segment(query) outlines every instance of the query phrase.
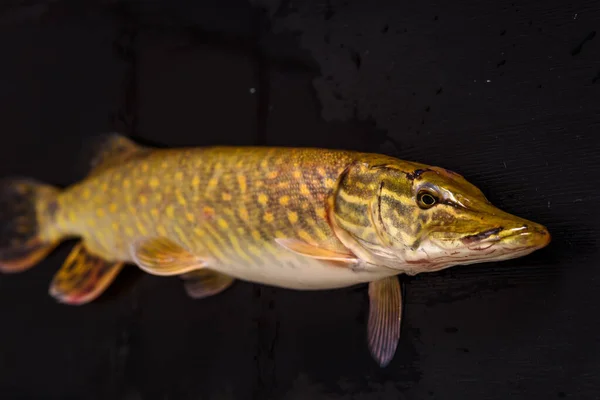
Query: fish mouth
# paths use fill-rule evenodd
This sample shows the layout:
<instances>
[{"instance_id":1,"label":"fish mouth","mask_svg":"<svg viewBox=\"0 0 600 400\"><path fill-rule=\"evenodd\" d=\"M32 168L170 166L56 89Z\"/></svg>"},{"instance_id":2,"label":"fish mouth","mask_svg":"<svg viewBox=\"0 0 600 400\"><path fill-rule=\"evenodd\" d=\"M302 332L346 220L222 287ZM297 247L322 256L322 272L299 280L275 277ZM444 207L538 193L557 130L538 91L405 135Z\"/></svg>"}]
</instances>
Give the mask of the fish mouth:
<instances>
[{"instance_id":1,"label":"fish mouth","mask_svg":"<svg viewBox=\"0 0 600 400\"><path fill-rule=\"evenodd\" d=\"M502 227L498 227L490 229L478 233L466 236L461 239L462 243L468 246L477 243L479 243L489 238L494 235L496 235L505 229Z\"/></svg>"},{"instance_id":2,"label":"fish mouth","mask_svg":"<svg viewBox=\"0 0 600 400\"><path fill-rule=\"evenodd\" d=\"M546 227L538 224L529 223L516 226L518 227L506 228L500 226L485 230L481 232L463 237L460 241L470 250L486 250L495 245L501 244L509 250L517 251L527 249L539 249L548 245L551 240L551 236Z\"/></svg>"},{"instance_id":3,"label":"fish mouth","mask_svg":"<svg viewBox=\"0 0 600 400\"><path fill-rule=\"evenodd\" d=\"M485 229L475 234L469 234L457 240L450 237L429 238L419 243L419 256L406 261L410 264L425 265L424 269L429 272L437 271L456 265L466 265L487 262L501 261L521 257L529 254L548 245L552 239L546 228L538 224L526 222L517 225L513 224L511 228L505 228L508 224Z\"/></svg>"}]
</instances>

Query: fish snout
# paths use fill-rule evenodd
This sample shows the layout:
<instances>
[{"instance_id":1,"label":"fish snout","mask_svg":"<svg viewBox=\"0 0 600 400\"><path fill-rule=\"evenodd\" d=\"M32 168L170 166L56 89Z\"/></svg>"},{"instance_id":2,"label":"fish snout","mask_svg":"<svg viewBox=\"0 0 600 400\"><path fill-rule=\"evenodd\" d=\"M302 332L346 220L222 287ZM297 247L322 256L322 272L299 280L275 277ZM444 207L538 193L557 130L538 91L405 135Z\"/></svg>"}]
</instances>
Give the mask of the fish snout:
<instances>
[{"instance_id":1,"label":"fish snout","mask_svg":"<svg viewBox=\"0 0 600 400\"><path fill-rule=\"evenodd\" d=\"M506 244L513 245L517 247L523 247L536 249L540 249L547 246L551 241L551 236L547 228L543 225L528 221L508 229L504 229L500 234L500 240L506 242Z\"/></svg>"},{"instance_id":2,"label":"fish snout","mask_svg":"<svg viewBox=\"0 0 600 400\"><path fill-rule=\"evenodd\" d=\"M498 244L508 249L539 249L548 245L551 240L551 236L548 230L545 226L525 220L520 219L516 221L498 221L503 223L491 227L474 234L469 235L462 238L462 243L470 249L476 250L488 248L493 245Z\"/></svg>"}]
</instances>

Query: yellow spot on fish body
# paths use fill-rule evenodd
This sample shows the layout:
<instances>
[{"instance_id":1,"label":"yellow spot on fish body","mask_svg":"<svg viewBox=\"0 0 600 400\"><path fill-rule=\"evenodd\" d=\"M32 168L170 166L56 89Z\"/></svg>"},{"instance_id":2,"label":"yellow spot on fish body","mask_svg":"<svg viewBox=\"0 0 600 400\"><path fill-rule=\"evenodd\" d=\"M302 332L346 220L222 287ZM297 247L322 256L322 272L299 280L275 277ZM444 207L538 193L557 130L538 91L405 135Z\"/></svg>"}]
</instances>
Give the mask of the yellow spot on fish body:
<instances>
[{"instance_id":1,"label":"yellow spot on fish body","mask_svg":"<svg viewBox=\"0 0 600 400\"><path fill-rule=\"evenodd\" d=\"M85 199L89 199L91 195L91 191L87 188L85 188L82 193L82 198Z\"/></svg>"},{"instance_id":2,"label":"yellow spot on fish body","mask_svg":"<svg viewBox=\"0 0 600 400\"><path fill-rule=\"evenodd\" d=\"M168 205L165 210L167 215L169 218L173 218L174 216L174 207L172 205Z\"/></svg>"},{"instance_id":3,"label":"yellow spot on fish body","mask_svg":"<svg viewBox=\"0 0 600 400\"><path fill-rule=\"evenodd\" d=\"M177 171L179 172L176 172L174 178L175 176L175 180L180 181L184 180L183 179L183 173L181 171Z\"/></svg>"},{"instance_id":4,"label":"yellow spot on fish body","mask_svg":"<svg viewBox=\"0 0 600 400\"><path fill-rule=\"evenodd\" d=\"M132 228L128 226L125 227L125 232L127 236L133 236L135 232L134 232Z\"/></svg>"},{"instance_id":5,"label":"yellow spot on fish body","mask_svg":"<svg viewBox=\"0 0 600 400\"><path fill-rule=\"evenodd\" d=\"M268 201L268 197L263 193L262 193L258 195L258 202L263 205L266 205Z\"/></svg>"},{"instance_id":6,"label":"yellow spot on fish body","mask_svg":"<svg viewBox=\"0 0 600 400\"><path fill-rule=\"evenodd\" d=\"M187 203L185 198L180 191L177 191L176 193L177 199L179 204L183 206L186 206Z\"/></svg>"},{"instance_id":7,"label":"yellow spot on fish body","mask_svg":"<svg viewBox=\"0 0 600 400\"><path fill-rule=\"evenodd\" d=\"M96 210L96 215L99 217L103 217L105 214L104 210L100 208Z\"/></svg>"},{"instance_id":8,"label":"yellow spot on fish body","mask_svg":"<svg viewBox=\"0 0 600 400\"><path fill-rule=\"evenodd\" d=\"M156 189L160 184L159 180L155 177L154 177L150 179L149 184L151 188Z\"/></svg>"},{"instance_id":9,"label":"yellow spot on fish body","mask_svg":"<svg viewBox=\"0 0 600 400\"><path fill-rule=\"evenodd\" d=\"M108 189L108 184L105 182L103 182L100 187L100 189L104 192L106 192Z\"/></svg>"},{"instance_id":10,"label":"yellow spot on fish body","mask_svg":"<svg viewBox=\"0 0 600 400\"><path fill-rule=\"evenodd\" d=\"M199 237L203 237L205 235L204 231L202 231L199 227L198 229L197 227L193 229L193 232Z\"/></svg>"},{"instance_id":11,"label":"yellow spot on fish body","mask_svg":"<svg viewBox=\"0 0 600 400\"><path fill-rule=\"evenodd\" d=\"M148 198L144 195L140 195L139 198L140 203L143 205L147 204L148 200Z\"/></svg>"},{"instance_id":12,"label":"yellow spot on fish body","mask_svg":"<svg viewBox=\"0 0 600 400\"><path fill-rule=\"evenodd\" d=\"M119 230L119 226L117 222L112 222L111 226L113 230L117 231Z\"/></svg>"},{"instance_id":13,"label":"yellow spot on fish body","mask_svg":"<svg viewBox=\"0 0 600 400\"><path fill-rule=\"evenodd\" d=\"M166 169L168 167L168 163L165 161L164 160L161 164L161 168Z\"/></svg>"},{"instance_id":14,"label":"yellow spot on fish body","mask_svg":"<svg viewBox=\"0 0 600 400\"><path fill-rule=\"evenodd\" d=\"M239 211L239 215L242 220L246 222L249 220L249 216L248 211L244 208L240 208Z\"/></svg>"},{"instance_id":15,"label":"yellow spot on fish body","mask_svg":"<svg viewBox=\"0 0 600 400\"><path fill-rule=\"evenodd\" d=\"M189 222L193 222L195 221L195 217L194 214L188 212L187 214L186 212L186 218Z\"/></svg>"},{"instance_id":16,"label":"yellow spot on fish body","mask_svg":"<svg viewBox=\"0 0 600 400\"><path fill-rule=\"evenodd\" d=\"M324 168L320 167L318 167L317 170L318 174L324 177L326 176L326 172Z\"/></svg>"},{"instance_id":17,"label":"yellow spot on fish body","mask_svg":"<svg viewBox=\"0 0 600 400\"><path fill-rule=\"evenodd\" d=\"M137 221L136 224L136 226L139 232L143 235L147 235L147 231L144 226L140 221Z\"/></svg>"},{"instance_id":18,"label":"yellow spot on fish body","mask_svg":"<svg viewBox=\"0 0 600 400\"><path fill-rule=\"evenodd\" d=\"M270 179L274 179L278 176L278 172L276 171L272 171L268 173L267 176Z\"/></svg>"},{"instance_id":19,"label":"yellow spot on fish body","mask_svg":"<svg viewBox=\"0 0 600 400\"><path fill-rule=\"evenodd\" d=\"M218 183L218 182L217 178L211 178L208 183L208 187L211 188L211 189L216 187Z\"/></svg>"},{"instance_id":20,"label":"yellow spot on fish body","mask_svg":"<svg viewBox=\"0 0 600 400\"><path fill-rule=\"evenodd\" d=\"M257 241L261 240L262 237L259 231L257 230L253 230L252 233L251 232L253 238Z\"/></svg>"},{"instance_id":21,"label":"yellow spot on fish body","mask_svg":"<svg viewBox=\"0 0 600 400\"><path fill-rule=\"evenodd\" d=\"M293 173L293 177L296 179L300 179L302 176L301 172L299 170L295 170Z\"/></svg>"},{"instance_id":22,"label":"yellow spot on fish body","mask_svg":"<svg viewBox=\"0 0 600 400\"><path fill-rule=\"evenodd\" d=\"M198 187L200 184L200 178L198 176L194 176L191 183L193 187Z\"/></svg>"},{"instance_id":23,"label":"yellow spot on fish body","mask_svg":"<svg viewBox=\"0 0 600 400\"><path fill-rule=\"evenodd\" d=\"M321 218L326 219L327 215L326 214L326 209L323 207L315 207L315 213L318 218Z\"/></svg>"},{"instance_id":24,"label":"yellow spot on fish body","mask_svg":"<svg viewBox=\"0 0 600 400\"><path fill-rule=\"evenodd\" d=\"M289 204L290 198L289 196L285 195L281 197L280 196L279 203L284 206L285 206Z\"/></svg>"},{"instance_id":25,"label":"yellow spot on fish body","mask_svg":"<svg viewBox=\"0 0 600 400\"><path fill-rule=\"evenodd\" d=\"M242 175L237 175L237 178L241 193L243 194L245 193L247 189L247 185L246 178Z\"/></svg>"},{"instance_id":26,"label":"yellow spot on fish body","mask_svg":"<svg viewBox=\"0 0 600 400\"><path fill-rule=\"evenodd\" d=\"M158 217L159 215L159 210L155 208L153 208L152 210L151 208L150 214L154 217Z\"/></svg>"},{"instance_id":27,"label":"yellow spot on fish body","mask_svg":"<svg viewBox=\"0 0 600 400\"><path fill-rule=\"evenodd\" d=\"M275 237L278 238L284 238L287 236L281 231L277 230L275 233Z\"/></svg>"},{"instance_id":28,"label":"yellow spot on fish body","mask_svg":"<svg viewBox=\"0 0 600 400\"><path fill-rule=\"evenodd\" d=\"M123 188L126 189L130 188L131 184L131 181L129 179L125 179L123 182Z\"/></svg>"},{"instance_id":29,"label":"yellow spot on fish body","mask_svg":"<svg viewBox=\"0 0 600 400\"><path fill-rule=\"evenodd\" d=\"M325 181L325 185L328 187L333 187L335 185L335 181L333 179L329 178L328 177Z\"/></svg>"},{"instance_id":30,"label":"yellow spot on fish body","mask_svg":"<svg viewBox=\"0 0 600 400\"><path fill-rule=\"evenodd\" d=\"M274 218L273 214L270 212L266 212L264 215L264 221L268 223L269 223L273 222Z\"/></svg>"},{"instance_id":31,"label":"yellow spot on fish body","mask_svg":"<svg viewBox=\"0 0 600 400\"><path fill-rule=\"evenodd\" d=\"M164 226L160 225L159 224L156 228L157 233L161 236L167 236L167 232Z\"/></svg>"},{"instance_id":32,"label":"yellow spot on fish body","mask_svg":"<svg viewBox=\"0 0 600 400\"><path fill-rule=\"evenodd\" d=\"M288 218L290 222L291 223L293 224L297 222L298 220L298 214L296 212L292 211L291 211L289 212L288 213Z\"/></svg>"},{"instance_id":33,"label":"yellow spot on fish body","mask_svg":"<svg viewBox=\"0 0 600 400\"><path fill-rule=\"evenodd\" d=\"M238 234L243 235L245 233L245 229L242 227L238 227L237 230Z\"/></svg>"},{"instance_id":34,"label":"yellow spot on fish body","mask_svg":"<svg viewBox=\"0 0 600 400\"><path fill-rule=\"evenodd\" d=\"M148 171L149 167L150 166L146 163L142 163L141 165L141 169L144 173Z\"/></svg>"},{"instance_id":35,"label":"yellow spot on fish body","mask_svg":"<svg viewBox=\"0 0 600 400\"><path fill-rule=\"evenodd\" d=\"M225 201L230 201L232 198L231 194L230 194L226 192L225 191L222 195L222 199Z\"/></svg>"},{"instance_id":36,"label":"yellow spot on fish body","mask_svg":"<svg viewBox=\"0 0 600 400\"><path fill-rule=\"evenodd\" d=\"M306 196L310 195L310 191L307 186L306 184L302 184L301 186L300 184L300 192L301 194Z\"/></svg>"},{"instance_id":37,"label":"yellow spot on fish body","mask_svg":"<svg viewBox=\"0 0 600 400\"><path fill-rule=\"evenodd\" d=\"M298 236L302 239L310 243L311 241L312 243L312 238L305 230L301 230L298 232Z\"/></svg>"}]
</instances>

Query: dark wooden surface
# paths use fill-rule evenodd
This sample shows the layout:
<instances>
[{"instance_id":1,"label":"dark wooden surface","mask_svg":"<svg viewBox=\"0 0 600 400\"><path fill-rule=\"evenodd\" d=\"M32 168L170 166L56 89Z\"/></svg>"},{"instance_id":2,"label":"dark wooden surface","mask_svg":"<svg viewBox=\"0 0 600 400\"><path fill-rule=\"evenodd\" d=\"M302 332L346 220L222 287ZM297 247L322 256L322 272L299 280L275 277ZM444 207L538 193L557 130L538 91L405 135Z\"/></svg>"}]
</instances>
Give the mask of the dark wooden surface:
<instances>
[{"instance_id":1,"label":"dark wooden surface","mask_svg":"<svg viewBox=\"0 0 600 400\"><path fill-rule=\"evenodd\" d=\"M64 244L38 267L20 275L0 276L0 398L7 399L503 399L600 399L600 342L599 337L600 285L599 226L600 122L600 4L596 1L377 1L188 1L140 2L134 1L26 1L0 7L0 175L27 175L62 186L82 178L88 160L84 149L90 136L113 129L161 145L257 144L345 148L379 152L457 170L482 189L497 206L548 226L554 238L550 247L519 260L466 267L405 279L406 304L401 342L393 363L382 371L369 357L365 339L367 301L365 287L313 293L289 291L239 282L223 294L199 302L187 298L178 279L147 276L129 267L99 301L79 308L57 304L47 293L48 284L73 244Z\"/></svg>"}]
</instances>

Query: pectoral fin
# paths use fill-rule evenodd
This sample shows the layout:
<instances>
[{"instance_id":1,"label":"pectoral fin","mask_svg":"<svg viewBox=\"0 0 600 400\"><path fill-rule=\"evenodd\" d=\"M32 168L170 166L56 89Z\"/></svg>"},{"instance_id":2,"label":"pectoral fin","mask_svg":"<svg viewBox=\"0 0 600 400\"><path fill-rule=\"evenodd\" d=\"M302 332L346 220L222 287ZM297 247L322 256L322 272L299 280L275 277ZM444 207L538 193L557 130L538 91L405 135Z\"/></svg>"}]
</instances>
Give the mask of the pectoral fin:
<instances>
[{"instance_id":1,"label":"pectoral fin","mask_svg":"<svg viewBox=\"0 0 600 400\"><path fill-rule=\"evenodd\" d=\"M122 262L113 262L107 261L93 254L86 248L85 244L80 242L76 246L71 252L61 268L55 275L50 286L49 293L60 302L72 305L81 305L90 302L100 296L114 280L124 265Z\"/></svg>"},{"instance_id":2,"label":"pectoral fin","mask_svg":"<svg viewBox=\"0 0 600 400\"><path fill-rule=\"evenodd\" d=\"M168 238L160 237L155 238L147 238L139 240L132 245L131 250L131 255L135 263L144 271L154 275L165 276L169 276L178 275L205 267L206 263L204 259L193 254Z\"/></svg>"},{"instance_id":3,"label":"pectoral fin","mask_svg":"<svg viewBox=\"0 0 600 400\"><path fill-rule=\"evenodd\" d=\"M199 299L218 294L230 287L233 283L235 279L226 275L213 271L205 269L185 273L181 277L184 281L184 286L187 294L194 299Z\"/></svg>"},{"instance_id":4,"label":"pectoral fin","mask_svg":"<svg viewBox=\"0 0 600 400\"><path fill-rule=\"evenodd\" d=\"M350 253L342 253L314 246L297 239L283 238L279 238L274 240L283 247L293 252L301 255L318 259L336 261L340 262L355 263L359 261L356 256Z\"/></svg>"},{"instance_id":5,"label":"pectoral fin","mask_svg":"<svg viewBox=\"0 0 600 400\"><path fill-rule=\"evenodd\" d=\"M400 284L397 277L393 276L370 283L368 291L370 300L368 326L368 342L370 351L374 359L378 362L381 367L387 366L392 359L396 350L400 334L402 311L402 301Z\"/></svg>"}]
</instances>

